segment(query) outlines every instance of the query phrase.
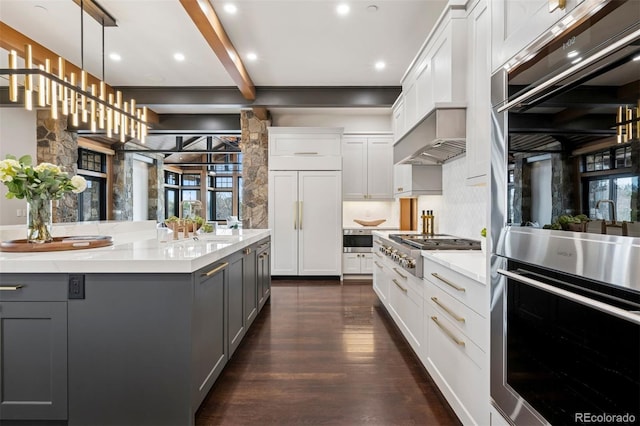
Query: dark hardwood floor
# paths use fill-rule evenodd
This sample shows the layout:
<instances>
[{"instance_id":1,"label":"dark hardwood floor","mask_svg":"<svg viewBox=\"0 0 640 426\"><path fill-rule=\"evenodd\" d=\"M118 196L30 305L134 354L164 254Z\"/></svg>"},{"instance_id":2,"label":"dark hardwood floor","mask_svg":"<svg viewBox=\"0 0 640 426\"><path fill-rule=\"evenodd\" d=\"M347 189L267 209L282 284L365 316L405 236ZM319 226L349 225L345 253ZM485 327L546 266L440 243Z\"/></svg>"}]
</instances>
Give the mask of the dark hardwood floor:
<instances>
[{"instance_id":1,"label":"dark hardwood floor","mask_svg":"<svg viewBox=\"0 0 640 426\"><path fill-rule=\"evenodd\" d=\"M273 281L270 305L266 305L198 411L196 425L361 425L456 425L460 423L444 400L376 297L370 281L347 282L341 287L338 281Z\"/></svg>"}]
</instances>

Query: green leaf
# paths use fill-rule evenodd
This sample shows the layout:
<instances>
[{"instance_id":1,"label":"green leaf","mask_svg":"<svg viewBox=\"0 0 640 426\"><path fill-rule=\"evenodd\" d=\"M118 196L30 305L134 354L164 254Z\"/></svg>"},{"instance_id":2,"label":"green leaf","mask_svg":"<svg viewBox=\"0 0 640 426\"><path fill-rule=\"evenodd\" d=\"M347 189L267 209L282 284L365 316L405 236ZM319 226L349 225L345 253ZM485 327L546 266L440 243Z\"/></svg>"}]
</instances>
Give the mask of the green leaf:
<instances>
[{"instance_id":1,"label":"green leaf","mask_svg":"<svg viewBox=\"0 0 640 426\"><path fill-rule=\"evenodd\" d=\"M27 166L33 165L32 164L32 159L30 155L25 155L21 157L20 156L19 162ZM15 160L15 157L14 158Z\"/></svg>"}]
</instances>

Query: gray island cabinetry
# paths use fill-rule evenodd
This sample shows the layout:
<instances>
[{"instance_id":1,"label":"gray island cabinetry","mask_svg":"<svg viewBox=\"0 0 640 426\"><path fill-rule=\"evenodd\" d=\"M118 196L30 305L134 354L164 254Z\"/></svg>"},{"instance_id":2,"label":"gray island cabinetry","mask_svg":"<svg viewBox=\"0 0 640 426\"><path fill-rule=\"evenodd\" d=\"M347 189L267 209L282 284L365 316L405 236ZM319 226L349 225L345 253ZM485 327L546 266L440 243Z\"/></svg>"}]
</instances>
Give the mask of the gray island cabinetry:
<instances>
[{"instance_id":1,"label":"gray island cabinetry","mask_svg":"<svg viewBox=\"0 0 640 426\"><path fill-rule=\"evenodd\" d=\"M199 265L191 272L98 272L38 273L4 272L7 259L3 256L0 280L0 422L3 426L32 424L43 420L44 424L79 425L189 425L194 423L195 412L236 349L265 302L264 288L269 286L262 262L268 255L270 244L267 230L212 249L200 250L208 256L217 250L210 263ZM185 246L180 249L187 254L189 248Z\"/></svg>"}]
</instances>

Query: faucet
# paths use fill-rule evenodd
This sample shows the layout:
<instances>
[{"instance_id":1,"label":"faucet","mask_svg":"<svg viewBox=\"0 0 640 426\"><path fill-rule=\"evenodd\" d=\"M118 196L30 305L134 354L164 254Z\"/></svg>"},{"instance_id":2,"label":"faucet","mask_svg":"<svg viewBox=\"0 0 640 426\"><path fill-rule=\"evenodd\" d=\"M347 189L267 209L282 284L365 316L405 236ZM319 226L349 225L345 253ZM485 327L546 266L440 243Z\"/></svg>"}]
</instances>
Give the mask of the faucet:
<instances>
[{"instance_id":1,"label":"faucet","mask_svg":"<svg viewBox=\"0 0 640 426\"><path fill-rule=\"evenodd\" d=\"M601 203L608 203L611 205L612 215L611 220L612 218L612 224L615 224L616 222L615 204L613 200L601 199L597 201L595 208L599 209Z\"/></svg>"}]
</instances>

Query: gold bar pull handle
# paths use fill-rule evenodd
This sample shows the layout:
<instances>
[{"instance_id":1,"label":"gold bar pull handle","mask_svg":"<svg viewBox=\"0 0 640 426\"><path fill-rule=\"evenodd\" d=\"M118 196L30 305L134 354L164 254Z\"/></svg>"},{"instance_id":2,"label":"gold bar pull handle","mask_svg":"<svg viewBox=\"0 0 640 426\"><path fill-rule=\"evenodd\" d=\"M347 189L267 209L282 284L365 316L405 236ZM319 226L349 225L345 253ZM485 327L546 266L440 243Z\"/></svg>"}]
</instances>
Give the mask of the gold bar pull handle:
<instances>
[{"instance_id":1,"label":"gold bar pull handle","mask_svg":"<svg viewBox=\"0 0 640 426\"><path fill-rule=\"evenodd\" d=\"M382 265L376 261L374 261L375 264L378 268L382 269Z\"/></svg>"},{"instance_id":2,"label":"gold bar pull handle","mask_svg":"<svg viewBox=\"0 0 640 426\"><path fill-rule=\"evenodd\" d=\"M436 273L431 273L432 276L446 284L458 291L462 292L466 292L466 289L455 284L447 279L446 279L442 277Z\"/></svg>"},{"instance_id":3,"label":"gold bar pull handle","mask_svg":"<svg viewBox=\"0 0 640 426\"><path fill-rule=\"evenodd\" d=\"M375 252L375 255L380 258L383 258L383 256L377 252Z\"/></svg>"},{"instance_id":4,"label":"gold bar pull handle","mask_svg":"<svg viewBox=\"0 0 640 426\"><path fill-rule=\"evenodd\" d=\"M18 285L1 285L0 287L0 291L16 291L24 287L24 285L20 284L16 284Z\"/></svg>"},{"instance_id":5,"label":"gold bar pull handle","mask_svg":"<svg viewBox=\"0 0 640 426\"><path fill-rule=\"evenodd\" d=\"M465 318L460 316L454 312L449 308L441 302L439 301L437 297L431 297L431 300L441 308L453 318L457 321L460 322L464 323L465 322Z\"/></svg>"},{"instance_id":6,"label":"gold bar pull handle","mask_svg":"<svg viewBox=\"0 0 640 426\"><path fill-rule=\"evenodd\" d=\"M402 274L398 269L394 267L393 269L398 275L404 279L407 279L407 276Z\"/></svg>"},{"instance_id":7,"label":"gold bar pull handle","mask_svg":"<svg viewBox=\"0 0 640 426\"><path fill-rule=\"evenodd\" d=\"M225 262L223 263L209 271L205 273L202 273L201 276L205 276L209 277L209 276L213 275L223 269L227 267L230 264L227 262Z\"/></svg>"},{"instance_id":8,"label":"gold bar pull handle","mask_svg":"<svg viewBox=\"0 0 640 426\"><path fill-rule=\"evenodd\" d=\"M461 346L465 346L465 342L459 339L447 328L441 323L439 321L437 317L435 316L431 316L432 321L446 334L458 345Z\"/></svg>"},{"instance_id":9,"label":"gold bar pull handle","mask_svg":"<svg viewBox=\"0 0 640 426\"><path fill-rule=\"evenodd\" d=\"M302 230L303 228L303 201L299 201L298 218L299 229Z\"/></svg>"},{"instance_id":10,"label":"gold bar pull handle","mask_svg":"<svg viewBox=\"0 0 640 426\"><path fill-rule=\"evenodd\" d=\"M400 288L404 293L407 293L407 288L403 287L396 279L392 279L392 280L396 286Z\"/></svg>"}]
</instances>

